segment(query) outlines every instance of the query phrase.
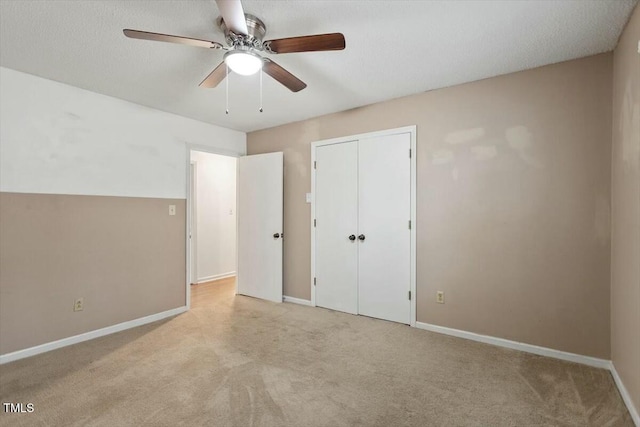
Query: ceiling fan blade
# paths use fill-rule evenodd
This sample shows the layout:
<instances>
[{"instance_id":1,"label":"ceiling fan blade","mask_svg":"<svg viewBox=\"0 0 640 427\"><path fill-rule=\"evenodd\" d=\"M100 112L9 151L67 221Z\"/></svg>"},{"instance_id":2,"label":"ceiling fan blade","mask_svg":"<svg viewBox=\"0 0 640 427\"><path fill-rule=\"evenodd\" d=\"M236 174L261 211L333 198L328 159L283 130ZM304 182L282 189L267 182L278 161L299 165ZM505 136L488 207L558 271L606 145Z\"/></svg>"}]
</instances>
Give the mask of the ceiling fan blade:
<instances>
[{"instance_id":1,"label":"ceiling fan blade","mask_svg":"<svg viewBox=\"0 0 640 427\"><path fill-rule=\"evenodd\" d=\"M240 0L216 0L217 6L227 28L237 34L242 34L247 35L248 33L244 11Z\"/></svg>"},{"instance_id":2,"label":"ceiling fan blade","mask_svg":"<svg viewBox=\"0 0 640 427\"><path fill-rule=\"evenodd\" d=\"M293 92L297 92L307 87L307 85L299 79L289 72L274 62L270 60L265 58L262 70L267 74L282 84Z\"/></svg>"},{"instance_id":3,"label":"ceiling fan blade","mask_svg":"<svg viewBox=\"0 0 640 427\"><path fill-rule=\"evenodd\" d=\"M227 75L227 68L225 63L221 62L199 85L200 87L209 88L213 88L217 86Z\"/></svg>"},{"instance_id":4,"label":"ceiling fan blade","mask_svg":"<svg viewBox=\"0 0 640 427\"><path fill-rule=\"evenodd\" d=\"M124 29L123 31L124 35L130 38L142 39L147 40L168 42L187 45L216 49L222 49L224 45L213 41L203 40L179 36L148 32L129 29Z\"/></svg>"},{"instance_id":5,"label":"ceiling fan blade","mask_svg":"<svg viewBox=\"0 0 640 427\"><path fill-rule=\"evenodd\" d=\"M301 52L318 51L341 50L345 48L346 44L344 35L340 33L323 34L287 38L271 40L264 42L265 49L272 53L288 53Z\"/></svg>"}]
</instances>

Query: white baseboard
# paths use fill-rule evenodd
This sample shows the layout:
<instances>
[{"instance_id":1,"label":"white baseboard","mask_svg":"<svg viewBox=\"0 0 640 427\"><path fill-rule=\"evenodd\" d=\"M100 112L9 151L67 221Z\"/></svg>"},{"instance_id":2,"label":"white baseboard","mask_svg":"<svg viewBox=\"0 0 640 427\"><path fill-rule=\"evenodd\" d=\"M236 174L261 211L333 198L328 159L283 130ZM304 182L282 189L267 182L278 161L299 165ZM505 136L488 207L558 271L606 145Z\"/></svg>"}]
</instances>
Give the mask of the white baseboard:
<instances>
[{"instance_id":1,"label":"white baseboard","mask_svg":"<svg viewBox=\"0 0 640 427\"><path fill-rule=\"evenodd\" d=\"M640 416L638 410L635 406L627 390L617 372L614 365L612 361L610 364L610 371L612 375L620 393L634 422L637 427L640 427Z\"/></svg>"},{"instance_id":2,"label":"white baseboard","mask_svg":"<svg viewBox=\"0 0 640 427\"><path fill-rule=\"evenodd\" d=\"M2 364L29 357L63 347L86 341L132 328L150 323L180 314L187 311L187 307L184 306L125 322L88 332L32 347L5 354L0 356L0 364Z\"/></svg>"},{"instance_id":3,"label":"white baseboard","mask_svg":"<svg viewBox=\"0 0 640 427\"><path fill-rule=\"evenodd\" d=\"M309 306L312 306L311 301L288 296L283 296L283 302L287 302L292 303Z\"/></svg>"},{"instance_id":4,"label":"white baseboard","mask_svg":"<svg viewBox=\"0 0 640 427\"><path fill-rule=\"evenodd\" d=\"M421 322L416 322L417 328L448 335L521 351L568 361L582 364L598 368L606 369L610 371L617 387L636 426L640 427L640 416L627 390L618 374L612 361L562 351L485 335Z\"/></svg>"},{"instance_id":5,"label":"white baseboard","mask_svg":"<svg viewBox=\"0 0 640 427\"><path fill-rule=\"evenodd\" d=\"M207 276L200 278L197 279L197 284L208 282L210 281L222 279L235 276L237 272L233 271L230 271L232 272L228 272L215 275Z\"/></svg>"},{"instance_id":6,"label":"white baseboard","mask_svg":"<svg viewBox=\"0 0 640 427\"><path fill-rule=\"evenodd\" d=\"M416 322L417 328L448 335L508 348L568 361L584 364L590 366L605 369L609 369L611 365L610 360L603 359L571 353L544 347L504 339L441 326L420 322Z\"/></svg>"}]
</instances>

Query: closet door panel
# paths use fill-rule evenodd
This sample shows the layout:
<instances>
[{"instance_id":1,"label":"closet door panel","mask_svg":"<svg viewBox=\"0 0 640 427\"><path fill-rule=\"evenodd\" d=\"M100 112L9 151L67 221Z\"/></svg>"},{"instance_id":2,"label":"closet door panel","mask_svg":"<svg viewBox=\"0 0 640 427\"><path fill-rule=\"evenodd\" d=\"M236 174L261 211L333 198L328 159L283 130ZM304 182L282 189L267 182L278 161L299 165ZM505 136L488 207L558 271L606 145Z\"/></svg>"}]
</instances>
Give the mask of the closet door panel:
<instances>
[{"instance_id":1,"label":"closet door panel","mask_svg":"<svg viewBox=\"0 0 640 427\"><path fill-rule=\"evenodd\" d=\"M358 308L357 293L357 240L349 240L350 235L356 236L358 215L357 160L358 153L357 141L316 147L315 191L316 247L316 269L315 301L318 306L355 314Z\"/></svg>"},{"instance_id":2,"label":"closet door panel","mask_svg":"<svg viewBox=\"0 0 640 427\"><path fill-rule=\"evenodd\" d=\"M410 235L409 225L410 213L410 133L361 139L358 146L358 234L363 236L364 240L358 240L359 251L358 262L358 313L364 315L409 324L410 320Z\"/></svg>"}]
</instances>

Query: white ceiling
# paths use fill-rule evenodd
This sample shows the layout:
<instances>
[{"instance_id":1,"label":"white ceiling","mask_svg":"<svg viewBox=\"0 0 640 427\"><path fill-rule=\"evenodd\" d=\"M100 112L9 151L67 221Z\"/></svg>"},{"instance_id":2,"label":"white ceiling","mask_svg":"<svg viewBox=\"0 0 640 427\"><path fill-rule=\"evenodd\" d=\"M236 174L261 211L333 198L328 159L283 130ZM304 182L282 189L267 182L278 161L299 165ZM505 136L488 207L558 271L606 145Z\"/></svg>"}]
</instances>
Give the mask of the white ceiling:
<instances>
[{"instance_id":1,"label":"white ceiling","mask_svg":"<svg viewBox=\"0 0 640 427\"><path fill-rule=\"evenodd\" d=\"M176 114L242 131L251 131L425 91L612 50L637 0L586 1L303 1L243 0L244 10L261 18L267 26L266 39L342 31L346 39L346 51L270 55L272 59L306 82L309 87L298 93L292 93L269 77L264 75L264 113L259 112L259 75L247 77L233 75L230 79L230 115L225 114L225 82L214 89L202 89L197 86L222 59L223 51L166 43L129 39L121 33L124 28L180 35L224 42L222 34L213 24L218 12L214 0L168 0L164 1L86 0L66 1L0 0L0 65Z\"/></svg>"}]
</instances>

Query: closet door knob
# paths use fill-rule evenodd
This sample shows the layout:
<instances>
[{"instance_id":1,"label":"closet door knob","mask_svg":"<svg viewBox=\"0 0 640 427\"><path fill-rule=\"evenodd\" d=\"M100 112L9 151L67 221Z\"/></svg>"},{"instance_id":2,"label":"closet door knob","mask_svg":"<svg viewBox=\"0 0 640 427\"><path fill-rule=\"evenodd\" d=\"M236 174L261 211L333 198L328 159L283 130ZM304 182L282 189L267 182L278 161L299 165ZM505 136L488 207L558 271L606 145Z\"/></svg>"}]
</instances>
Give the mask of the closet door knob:
<instances>
[{"instance_id":1,"label":"closet door knob","mask_svg":"<svg viewBox=\"0 0 640 427\"><path fill-rule=\"evenodd\" d=\"M356 240L356 236L353 234L348 237L350 241L354 241Z\"/></svg>"},{"instance_id":2,"label":"closet door knob","mask_svg":"<svg viewBox=\"0 0 640 427\"><path fill-rule=\"evenodd\" d=\"M275 233L274 235L273 233L273 238L277 239L278 237L279 239L280 235L279 233Z\"/></svg>"},{"instance_id":3,"label":"closet door knob","mask_svg":"<svg viewBox=\"0 0 640 427\"><path fill-rule=\"evenodd\" d=\"M364 241L365 240L365 236L364 234L360 234L358 237L358 238L360 241Z\"/></svg>"}]
</instances>

